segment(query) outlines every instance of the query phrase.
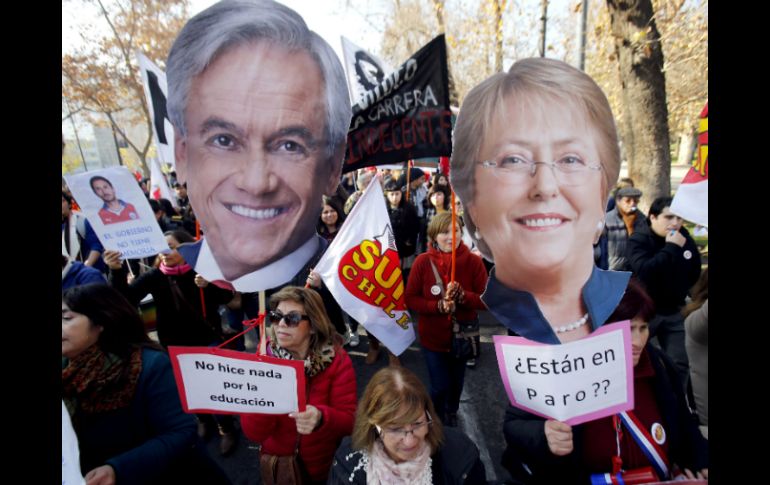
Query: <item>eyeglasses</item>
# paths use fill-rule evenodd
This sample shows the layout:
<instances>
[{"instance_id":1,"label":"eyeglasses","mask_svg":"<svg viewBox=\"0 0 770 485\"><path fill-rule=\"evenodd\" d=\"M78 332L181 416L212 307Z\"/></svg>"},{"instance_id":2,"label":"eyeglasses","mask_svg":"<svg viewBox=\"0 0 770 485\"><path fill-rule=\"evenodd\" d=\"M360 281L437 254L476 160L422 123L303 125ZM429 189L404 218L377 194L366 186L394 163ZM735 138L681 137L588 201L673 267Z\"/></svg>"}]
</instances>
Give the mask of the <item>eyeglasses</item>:
<instances>
[{"instance_id":1,"label":"eyeglasses","mask_svg":"<svg viewBox=\"0 0 770 485\"><path fill-rule=\"evenodd\" d=\"M279 311L270 311L268 314L268 318L271 324L277 325L283 320L288 327L297 327L302 320L309 320L309 317L296 311L292 311L284 314Z\"/></svg>"},{"instance_id":2,"label":"eyeglasses","mask_svg":"<svg viewBox=\"0 0 770 485\"><path fill-rule=\"evenodd\" d=\"M539 164L550 166L559 184L569 186L580 185L587 181L589 174L602 169L602 165L589 165L578 156L566 156L552 162L545 162L533 161L518 155L503 154L494 159L476 162L485 168L490 169L495 176L507 182L514 184L522 184L526 182L528 177L534 177Z\"/></svg>"},{"instance_id":3,"label":"eyeglasses","mask_svg":"<svg viewBox=\"0 0 770 485\"><path fill-rule=\"evenodd\" d=\"M407 435L411 433L413 436L417 433L421 432L426 429L433 423L429 413L426 410L427 420L417 422L412 424L412 429L406 429L405 427L393 428L383 428L376 426L377 429L380 433L385 434L395 439L406 439Z\"/></svg>"}]
</instances>

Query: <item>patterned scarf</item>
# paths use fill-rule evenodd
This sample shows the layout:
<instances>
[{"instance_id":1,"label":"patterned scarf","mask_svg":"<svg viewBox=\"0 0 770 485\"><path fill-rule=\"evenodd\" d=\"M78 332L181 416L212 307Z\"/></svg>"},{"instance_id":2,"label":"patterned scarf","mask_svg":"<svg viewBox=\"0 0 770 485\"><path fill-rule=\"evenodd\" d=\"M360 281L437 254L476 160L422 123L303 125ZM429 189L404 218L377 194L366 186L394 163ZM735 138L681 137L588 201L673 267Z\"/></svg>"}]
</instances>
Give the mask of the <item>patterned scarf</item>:
<instances>
[{"instance_id":1,"label":"patterned scarf","mask_svg":"<svg viewBox=\"0 0 770 485\"><path fill-rule=\"evenodd\" d=\"M113 354L103 352L98 345L93 345L68 362L67 366L62 369L62 380L64 400L70 415L73 417L77 408L87 413L97 413L115 410L129 406L135 394L136 386L142 369L141 348L134 348L128 359L124 360Z\"/></svg>"},{"instance_id":2,"label":"patterned scarf","mask_svg":"<svg viewBox=\"0 0 770 485\"><path fill-rule=\"evenodd\" d=\"M321 372L330 365L334 358L335 354L334 348L332 344L327 344L322 347L320 354L317 354L311 350L308 354L304 361L305 374L309 377L313 377ZM279 346L275 337L274 331L271 327L270 332L271 339L269 343L272 354L280 359L291 360L294 358L289 351Z\"/></svg>"},{"instance_id":3,"label":"patterned scarf","mask_svg":"<svg viewBox=\"0 0 770 485\"><path fill-rule=\"evenodd\" d=\"M427 441L423 441L423 447L419 454L412 460L396 464L387 453L381 440L376 440L370 453L365 457L366 463L367 485L381 485L385 484L402 485L432 485L432 463L430 446Z\"/></svg>"}]
</instances>

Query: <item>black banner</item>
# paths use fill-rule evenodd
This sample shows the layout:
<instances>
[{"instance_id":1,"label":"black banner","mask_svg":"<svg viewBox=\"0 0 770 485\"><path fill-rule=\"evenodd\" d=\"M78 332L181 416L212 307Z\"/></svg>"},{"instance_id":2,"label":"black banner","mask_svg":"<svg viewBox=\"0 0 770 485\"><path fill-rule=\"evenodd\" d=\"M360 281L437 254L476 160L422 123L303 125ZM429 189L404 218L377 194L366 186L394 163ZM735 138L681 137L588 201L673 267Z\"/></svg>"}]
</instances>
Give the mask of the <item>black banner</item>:
<instances>
[{"instance_id":1,"label":"black banner","mask_svg":"<svg viewBox=\"0 0 770 485\"><path fill-rule=\"evenodd\" d=\"M396 163L415 158L445 156L451 155L451 114L449 102L447 59L445 41L443 33L427 44L373 89L366 92L364 96L353 108L353 117L348 135L346 155L343 173L364 167Z\"/></svg>"}]
</instances>

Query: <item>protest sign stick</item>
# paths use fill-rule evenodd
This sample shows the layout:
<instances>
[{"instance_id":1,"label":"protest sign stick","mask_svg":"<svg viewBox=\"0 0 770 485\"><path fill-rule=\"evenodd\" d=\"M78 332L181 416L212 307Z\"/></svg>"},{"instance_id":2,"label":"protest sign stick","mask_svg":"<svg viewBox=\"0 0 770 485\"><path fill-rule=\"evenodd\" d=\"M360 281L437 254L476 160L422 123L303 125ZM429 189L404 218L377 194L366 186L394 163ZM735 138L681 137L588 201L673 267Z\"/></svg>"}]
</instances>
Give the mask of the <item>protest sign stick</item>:
<instances>
[{"instance_id":1,"label":"protest sign stick","mask_svg":"<svg viewBox=\"0 0 770 485\"><path fill-rule=\"evenodd\" d=\"M407 204L409 202L410 194L410 176L411 172L409 163L407 163L406 178L406 200Z\"/></svg>"},{"instance_id":2,"label":"protest sign stick","mask_svg":"<svg viewBox=\"0 0 770 485\"><path fill-rule=\"evenodd\" d=\"M207 316L206 312L204 292L202 287L199 287L201 305L202 315L205 320ZM198 220L196 219L195 225L196 233L195 237L196 241L200 240L200 225Z\"/></svg>"},{"instance_id":3,"label":"protest sign stick","mask_svg":"<svg viewBox=\"0 0 770 485\"><path fill-rule=\"evenodd\" d=\"M452 235L451 270L451 275L450 282L455 282L456 256L456 216L455 195L454 191L450 186L451 198L451 213Z\"/></svg>"},{"instance_id":4,"label":"protest sign stick","mask_svg":"<svg viewBox=\"0 0 770 485\"><path fill-rule=\"evenodd\" d=\"M266 340L264 319L266 314L265 291L259 291L258 296L259 315L263 323L260 327L259 344L258 349L259 355L266 355Z\"/></svg>"}]
</instances>

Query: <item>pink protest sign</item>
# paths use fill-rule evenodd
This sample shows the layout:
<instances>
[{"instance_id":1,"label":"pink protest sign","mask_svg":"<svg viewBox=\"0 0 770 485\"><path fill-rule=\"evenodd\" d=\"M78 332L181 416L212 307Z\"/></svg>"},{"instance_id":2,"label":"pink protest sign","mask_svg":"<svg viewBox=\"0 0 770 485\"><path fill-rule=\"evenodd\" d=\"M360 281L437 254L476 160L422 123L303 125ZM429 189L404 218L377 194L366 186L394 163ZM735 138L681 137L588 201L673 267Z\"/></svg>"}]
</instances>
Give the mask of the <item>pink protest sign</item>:
<instances>
[{"instance_id":1,"label":"pink protest sign","mask_svg":"<svg viewBox=\"0 0 770 485\"><path fill-rule=\"evenodd\" d=\"M559 345L540 344L521 337L493 336L502 381L512 405L537 415L575 425L632 409L634 405L633 382L633 361L630 334L630 321L625 321L604 325L585 338L572 342Z\"/></svg>"},{"instance_id":2,"label":"pink protest sign","mask_svg":"<svg viewBox=\"0 0 770 485\"><path fill-rule=\"evenodd\" d=\"M178 347L170 346L169 352L182 405L185 412L227 414L285 414L305 410L306 394L304 367L303 361L287 360L254 354L248 354L226 349L203 347Z\"/></svg>"}]
</instances>

